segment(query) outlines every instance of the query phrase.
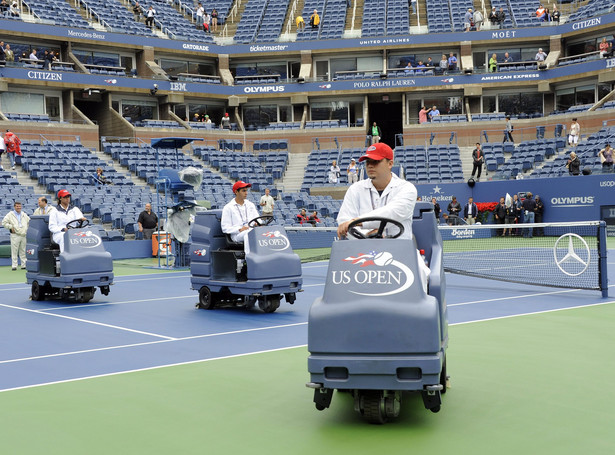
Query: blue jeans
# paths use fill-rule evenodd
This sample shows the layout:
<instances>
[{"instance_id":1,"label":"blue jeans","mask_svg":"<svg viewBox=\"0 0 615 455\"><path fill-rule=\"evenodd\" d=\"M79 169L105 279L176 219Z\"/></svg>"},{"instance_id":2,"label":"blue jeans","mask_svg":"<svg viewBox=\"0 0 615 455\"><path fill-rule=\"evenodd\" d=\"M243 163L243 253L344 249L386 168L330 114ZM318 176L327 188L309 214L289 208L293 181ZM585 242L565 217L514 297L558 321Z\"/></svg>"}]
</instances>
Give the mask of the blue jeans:
<instances>
[{"instance_id":1,"label":"blue jeans","mask_svg":"<svg viewBox=\"0 0 615 455\"><path fill-rule=\"evenodd\" d=\"M525 215L524 219L524 223L532 223L533 225L535 218L535 213L533 212L527 212ZM527 228L523 229L523 236L526 237L532 238L533 236L533 228L529 227L531 228Z\"/></svg>"},{"instance_id":2,"label":"blue jeans","mask_svg":"<svg viewBox=\"0 0 615 455\"><path fill-rule=\"evenodd\" d=\"M15 153L7 153L9 158L11 167L14 167L15 165Z\"/></svg>"}]
</instances>

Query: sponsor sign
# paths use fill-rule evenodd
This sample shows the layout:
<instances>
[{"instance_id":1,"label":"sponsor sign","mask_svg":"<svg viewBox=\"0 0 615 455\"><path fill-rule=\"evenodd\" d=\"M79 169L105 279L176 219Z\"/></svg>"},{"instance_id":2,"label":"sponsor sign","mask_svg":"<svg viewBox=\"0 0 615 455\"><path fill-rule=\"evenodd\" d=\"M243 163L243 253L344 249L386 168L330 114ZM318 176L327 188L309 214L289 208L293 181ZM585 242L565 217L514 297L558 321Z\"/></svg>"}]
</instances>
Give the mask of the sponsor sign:
<instances>
[{"instance_id":1,"label":"sponsor sign","mask_svg":"<svg viewBox=\"0 0 615 455\"><path fill-rule=\"evenodd\" d=\"M554 246L553 250L555 262L560 271L569 276L579 276L587 270L591 257L590 248L584 239L579 235L572 233L568 233L559 237Z\"/></svg>"},{"instance_id":2,"label":"sponsor sign","mask_svg":"<svg viewBox=\"0 0 615 455\"><path fill-rule=\"evenodd\" d=\"M261 238L257 240L259 248L261 247L276 251L282 251L288 249L290 246L290 242L284 234L278 230L274 231L269 231L261 234Z\"/></svg>"}]
</instances>

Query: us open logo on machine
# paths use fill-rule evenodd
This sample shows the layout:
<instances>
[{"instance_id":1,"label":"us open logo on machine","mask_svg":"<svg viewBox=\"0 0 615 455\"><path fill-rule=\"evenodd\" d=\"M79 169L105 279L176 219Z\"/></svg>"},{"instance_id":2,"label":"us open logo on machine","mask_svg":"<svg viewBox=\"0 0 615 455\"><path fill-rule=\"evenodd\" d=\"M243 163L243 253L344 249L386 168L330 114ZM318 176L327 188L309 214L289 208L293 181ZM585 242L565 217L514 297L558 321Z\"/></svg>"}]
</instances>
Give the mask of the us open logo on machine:
<instances>
[{"instance_id":1,"label":"us open logo on machine","mask_svg":"<svg viewBox=\"0 0 615 455\"><path fill-rule=\"evenodd\" d=\"M102 243L102 239L97 235L91 231L85 231L77 232L71 235L70 240L70 245L78 245L84 248L93 248L98 246Z\"/></svg>"},{"instance_id":2,"label":"us open logo on machine","mask_svg":"<svg viewBox=\"0 0 615 455\"><path fill-rule=\"evenodd\" d=\"M33 249L27 249L26 252L28 256L33 256L35 252L35 250Z\"/></svg>"},{"instance_id":3,"label":"us open logo on machine","mask_svg":"<svg viewBox=\"0 0 615 455\"><path fill-rule=\"evenodd\" d=\"M414 274L406 265L394 259L393 255L389 252L373 252L360 254L343 259L344 262L349 262L355 266L359 266L359 270L340 270L332 272L332 281L334 285L355 286L347 291L357 295L376 297L392 295L400 293L409 288L414 283ZM384 292L360 292L361 286L369 286L369 290L375 290L382 289Z\"/></svg>"},{"instance_id":4,"label":"us open logo on machine","mask_svg":"<svg viewBox=\"0 0 615 455\"><path fill-rule=\"evenodd\" d=\"M195 250L194 253L197 256L206 256L207 250L205 249L201 249L199 250Z\"/></svg>"},{"instance_id":5,"label":"us open logo on machine","mask_svg":"<svg viewBox=\"0 0 615 455\"><path fill-rule=\"evenodd\" d=\"M287 249L291 245L287 237L279 231L270 231L262 234L263 239L258 239L259 246L268 248L273 250L280 251Z\"/></svg>"}]
</instances>

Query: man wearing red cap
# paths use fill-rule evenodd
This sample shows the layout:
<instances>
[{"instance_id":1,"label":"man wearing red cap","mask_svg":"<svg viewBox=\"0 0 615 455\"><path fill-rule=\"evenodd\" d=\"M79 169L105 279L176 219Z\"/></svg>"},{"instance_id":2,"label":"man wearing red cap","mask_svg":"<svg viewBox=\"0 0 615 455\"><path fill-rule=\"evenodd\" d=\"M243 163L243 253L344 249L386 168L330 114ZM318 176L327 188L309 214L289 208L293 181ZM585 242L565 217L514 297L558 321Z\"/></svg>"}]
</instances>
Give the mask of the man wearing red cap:
<instances>
[{"instance_id":1,"label":"man wearing red cap","mask_svg":"<svg viewBox=\"0 0 615 455\"><path fill-rule=\"evenodd\" d=\"M347 235L349 223L358 218L369 217L390 218L399 222L403 225L404 231L400 238L405 239L412 239L412 218L417 197L416 187L411 183L398 177L392 171L394 154L392 150L387 144L380 142L370 146L359 160L361 162L365 161L365 167L368 178L351 185L346 193L337 218L338 226L337 234L340 239ZM362 229L378 229L380 222L366 222L362 224ZM422 271L423 283L426 284L429 271L426 266ZM386 228L393 234L398 230L394 227ZM419 260L419 266L424 265L424 261Z\"/></svg>"},{"instance_id":2,"label":"man wearing red cap","mask_svg":"<svg viewBox=\"0 0 615 455\"><path fill-rule=\"evenodd\" d=\"M49 215L49 229L52 234L53 241L60 246L60 252L64 252L64 233L67 229L66 225L70 222L76 220L86 220L79 208L71 205L70 203L71 193L67 190L63 189L63 190L58 191L58 204L55 210L51 211Z\"/></svg>"},{"instance_id":3,"label":"man wearing red cap","mask_svg":"<svg viewBox=\"0 0 615 455\"><path fill-rule=\"evenodd\" d=\"M224 129L229 129L230 131L231 127L230 118L228 113L225 113L221 121L221 128Z\"/></svg>"},{"instance_id":4,"label":"man wearing red cap","mask_svg":"<svg viewBox=\"0 0 615 455\"><path fill-rule=\"evenodd\" d=\"M239 243L244 243L244 252L249 253L249 244L246 240L247 234L252 230L248 226L249 221L260 216L256 207L251 201L247 200L248 194L248 190L252 185L239 180L233 186L233 191L236 197L224 206L222 213L221 226L223 232L230 235L232 240Z\"/></svg>"}]
</instances>

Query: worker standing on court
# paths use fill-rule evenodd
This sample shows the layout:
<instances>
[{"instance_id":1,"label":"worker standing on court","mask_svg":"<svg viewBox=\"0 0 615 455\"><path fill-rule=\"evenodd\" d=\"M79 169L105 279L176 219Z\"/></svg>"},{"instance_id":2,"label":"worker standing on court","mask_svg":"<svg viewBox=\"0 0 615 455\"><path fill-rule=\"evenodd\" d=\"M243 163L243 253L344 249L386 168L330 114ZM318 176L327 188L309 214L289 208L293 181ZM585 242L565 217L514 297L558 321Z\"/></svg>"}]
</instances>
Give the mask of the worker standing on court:
<instances>
[{"instance_id":1,"label":"worker standing on court","mask_svg":"<svg viewBox=\"0 0 615 455\"><path fill-rule=\"evenodd\" d=\"M376 217L392 219L401 223L404 228L404 232L399 238L412 240L412 218L417 197L416 187L411 183L398 177L392 171L394 157L393 150L385 143L379 142L368 147L364 155L359 158L359 162L365 161L365 167L367 178L351 185L346 193L337 218L338 226L337 233L339 238L346 237L350 223L358 218ZM422 282L426 286L429 270L419 255L419 267L421 268ZM361 227L365 229L378 229L380 222L364 222ZM385 230L393 230L397 229L393 227ZM396 233L392 232L388 235Z\"/></svg>"}]
</instances>

